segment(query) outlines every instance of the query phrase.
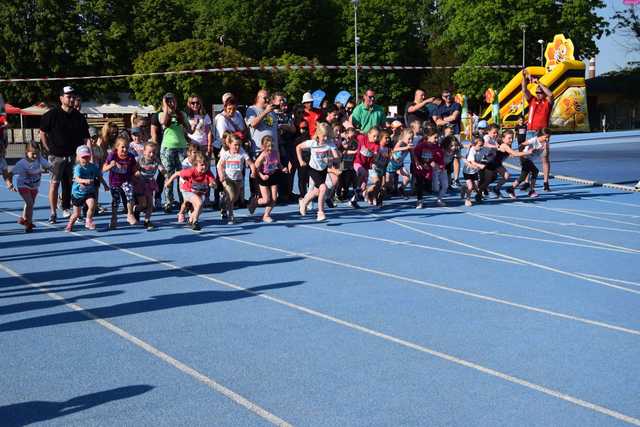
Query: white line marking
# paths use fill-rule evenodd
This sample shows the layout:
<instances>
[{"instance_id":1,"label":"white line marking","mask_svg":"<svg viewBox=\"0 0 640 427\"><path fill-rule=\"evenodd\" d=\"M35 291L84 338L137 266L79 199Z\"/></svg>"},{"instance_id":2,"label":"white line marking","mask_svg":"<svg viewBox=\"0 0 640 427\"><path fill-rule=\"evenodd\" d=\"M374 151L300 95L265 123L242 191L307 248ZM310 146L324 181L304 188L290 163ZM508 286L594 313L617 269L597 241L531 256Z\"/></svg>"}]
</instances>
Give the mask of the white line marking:
<instances>
[{"instance_id":1,"label":"white line marking","mask_svg":"<svg viewBox=\"0 0 640 427\"><path fill-rule=\"evenodd\" d=\"M572 215L591 219L595 219L601 221L613 223L627 225L640 225L640 224L632 223L627 221L623 221L607 218L603 218L595 216L573 212L564 211L554 208L550 208L542 206L536 205L532 205L520 202L513 203L514 206L533 208L536 208L556 212L568 215Z\"/></svg>"},{"instance_id":2,"label":"white line marking","mask_svg":"<svg viewBox=\"0 0 640 427\"><path fill-rule=\"evenodd\" d=\"M521 217L483 213L483 215L491 217L518 220L526 222L531 222L543 224L547 224L556 226L571 227L577 227L610 231L616 231L625 233L629 233L640 234L640 230L634 230L625 228L621 228L598 226L574 223L575 222L564 222L544 220Z\"/></svg>"},{"instance_id":3,"label":"white line marking","mask_svg":"<svg viewBox=\"0 0 640 427\"><path fill-rule=\"evenodd\" d=\"M385 219L385 221L393 223L397 225L434 238L480 251L482 252L489 253L508 259L515 260L534 267L571 277L608 287L636 294L640 294L640 291L635 290L612 284L599 280L582 276L577 274L540 264L520 258L497 252L491 251L469 244L444 237L404 224L395 220ZM425 223L424 225L430 225Z\"/></svg>"},{"instance_id":4,"label":"white line marking","mask_svg":"<svg viewBox=\"0 0 640 427\"><path fill-rule=\"evenodd\" d=\"M278 426L289 426L291 425L280 418L212 379L165 353L148 343L138 338L110 322L94 314L89 310L77 304L69 302L63 296L48 289L45 285L50 284L47 282L37 284L33 282L1 263L0 264L0 269L21 281L28 286L44 293L49 297L62 303L68 308L96 322L103 327L163 361L200 382L271 423Z\"/></svg>"},{"instance_id":5,"label":"white line marking","mask_svg":"<svg viewBox=\"0 0 640 427\"><path fill-rule=\"evenodd\" d=\"M602 246L598 246L576 243L554 240L537 238L494 231L489 231L491 232L470 229L462 227L446 226L403 219L399 219L395 220L405 223L421 225L427 225L431 227L451 229L459 231L464 231L473 232L473 234L486 235L510 238L515 239L527 240L553 244L587 248L592 249L617 252L622 253L633 254L634 252L623 250L608 248Z\"/></svg>"},{"instance_id":6,"label":"white line marking","mask_svg":"<svg viewBox=\"0 0 640 427\"><path fill-rule=\"evenodd\" d=\"M237 285L199 273L131 251L103 241L76 233L72 233L87 239L143 259L148 260L171 269L175 269L235 290L240 290L275 303L283 305L293 309L384 340L430 355L527 388L628 423L640 426L640 420L617 411L578 398L478 364L396 337L302 306L262 293L257 293ZM459 294L479 297L483 299L558 317L631 334L640 335L639 331L544 310L473 294L465 291L455 290ZM270 250L341 265L341 263L312 256L306 256L285 250L252 243L229 237L223 237L224 239ZM66 302L63 297L53 293L52 298L62 300L74 310L88 313L82 307ZM350 268L377 273L390 277L402 277L360 267L352 266ZM94 320L104 326L111 323L95 317ZM276 419L281 421L279 425L288 426L289 424L272 415ZM446 290L454 290L436 285L429 286ZM402 278L419 284L418 280ZM57 228L48 224L40 223L46 226ZM37 288L37 285L29 285ZM120 329L112 325L116 330Z\"/></svg>"},{"instance_id":7,"label":"white line marking","mask_svg":"<svg viewBox=\"0 0 640 427\"><path fill-rule=\"evenodd\" d=\"M518 228L524 229L554 236L582 242L620 250L625 252L640 253L640 250L612 244L605 242L597 241L554 232L538 228L501 220L483 215L484 214L473 213L451 208L446 208L458 212L463 212L468 215L494 222L503 224Z\"/></svg>"},{"instance_id":8,"label":"white line marking","mask_svg":"<svg viewBox=\"0 0 640 427\"><path fill-rule=\"evenodd\" d=\"M583 213L590 214L606 215L615 216L625 217L629 218L633 218L635 219L640 218L640 216L636 215L624 214L609 212L578 209L568 208L555 208L562 211L563 211Z\"/></svg>"},{"instance_id":9,"label":"white line marking","mask_svg":"<svg viewBox=\"0 0 640 427\"><path fill-rule=\"evenodd\" d=\"M407 241L398 241L366 235L355 233L333 230L326 227L321 227L306 225L299 225L299 227L322 231L354 237L382 242L394 245L401 245L418 248L425 249L432 251L437 251L459 255L479 258L495 262L503 262L518 265L524 265L516 261L501 259L482 255L459 251L452 250L430 246L418 244Z\"/></svg>"},{"instance_id":10,"label":"white line marking","mask_svg":"<svg viewBox=\"0 0 640 427\"><path fill-rule=\"evenodd\" d=\"M636 204L625 202L620 202L608 200L604 200L599 198L593 198L589 200L593 200L601 203L605 203L632 207L640 207L640 204Z\"/></svg>"},{"instance_id":11,"label":"white line marking","mask_svg":"<svg viewBox=\"0 0 640 427\"><path fill-rule=\"evenodd\" d=\"M616 282L630 285L635 286L640 286L640 283L636 282L617 279L610 278L591 274L583 273L578 273L576 274L580 274L584 276L591 277L604 280Z\"/></svg>"}]
</instances>

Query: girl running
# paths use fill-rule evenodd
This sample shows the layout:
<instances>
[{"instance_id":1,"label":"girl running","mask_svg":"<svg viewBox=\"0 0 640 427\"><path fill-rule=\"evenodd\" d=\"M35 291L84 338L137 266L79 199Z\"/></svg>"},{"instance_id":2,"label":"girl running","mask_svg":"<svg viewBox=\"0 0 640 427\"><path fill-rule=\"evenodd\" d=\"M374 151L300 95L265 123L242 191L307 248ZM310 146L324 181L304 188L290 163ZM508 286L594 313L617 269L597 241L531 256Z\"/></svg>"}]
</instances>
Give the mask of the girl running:
<instances>
[{"instance_id":1,"label":"girl running","mask_svg":"<svg viewBox=\"0 0 640 427\"><path fill-rule=\"evenodd\" d=\"M179 177L183 180L179 187L184 200L190 202L193 207L193 212L190 214L189 221L192 230L197 231L201 230L201 226L198 221L206 194L210 188L215 188L215 179L209 168L206 160L202 153L195 154L192 167L175 172L165 183L166 187L170 186L173 181Z\"/></svg>"},{"instance_id":2,"label":"girl running","mask_svg":"<svg viewBox=\"0 0 640 427\"><path fill-rule=\"evenodd\" d=\"M326 181L328 168L332 158L337 159L339 155L335 146L332 141L332 131L330 126L326 123L319 123L316 127L314 138L300 144L296 148L296 152L300 166L307 166L303 158L303 150L310 151L309 172L309 177L313 181L315 188L307 193L303 199L299 200L299 211L302 216L306 216L307 204L317 197L318 199L318 206L317 221L323 221L327 218L324 212L325 194L327 190Z\"/></svg>"},{"instance_id":3,"label":"girl running","mask_svg":"<svg viewBox=\"0 0 640 427\"><path fill-rule=\"evenodd\" d=\"M388 188L390 188L392 193L399 191L399 194L406 199L405 189L410 180L410 176L404 167L404 163L407 156L413 148L413 144L414 132L410 129L404 129L401 133L398 141L392 150L391 157L386 170L386 180ZM397 182L400 176L403 179L398 190Z\"/></svg>"},{"instance_id":4,"label":"girl running","mask_svg":"<svg viewBox=\"0 0 640 427\"><path fill-rule=\"evenodd\" d=\"M542 153L549 142L551 131L547 127L537 132L537 136L522 143L523 153L527 153L527 157L521 157L521 174L514 182L511 188L507 189L507 192L511 198L516 198L515 189L529 177L530 190L527 195L532 198L538 197L538 194L535 190L535 184L539 171L532 158L539 158Z\"/></svg>"},{"instance_id":5,"label":"girl running","mask_svg":"<svg viewBox=\"0 0 640 427\"><path fill-rule=\"evenodd\" d=\"M278 182L282 167L278 150L273 149L273 140L271 136L265 135L261 141L261 152L255 162L255 166L258 173L258 181L260 192L260 197L254 196L250 202L249 211L252 215L257 205L264 205L265 209L262 220L267 223L274 222L270 215L276 203L278 194Z\"/></svg>"},{"instance_id":6,"label":"girl running","mask_svg":"<svg viewBox=\"0 0 640 427\"><path fill-rule=\"evenodd\" d=\"M487 163L483 169L484 173L482 175L479 186L479 191L476 197L476 201L482 201L482 197L488 190L489 185L498 177L499 178L493 191L497 198L501 199L501 186L509 179L510 175L503 165L503 161L510 156L521 157L528 155L527 153L514 151L511 147L513 140L514 134L512 130L506 130L502 132L500 143L497 148L495 153L495 157Z\"/></svg>"},{"instance_id":7,"label":"girl running","mask_svg":"<svg viewBox=\"0 0 640 427\"><path fill-rule=\"evenodd\" d=\"M193 167L193 163L196 155L199 151L198 147L194 145L189 145L186 151L186 157L182 160L181 165L181 169L187 169ZM192 211L192 206L190 202L183 199L179 211L177 215L177 221L181 224L185 222L185 215ZM179 187L181 188L183 181L181 177L179 180ZM207 159L205 156L205 162Z\"/></svg>"},{"instance_id":8,"label":"girl running","mask_svg":"<svg viewBox=\"0 0 640 427\"><path fill-rule=\"evenodd\" d=\"M33 210L39 187L43 170L46 171L50 168L49 162L40 156L39 148L34 143L26 145L25 151L25 157L17 162L7 177L8 185L11 181L13 176L17 176L15 189L12 184L8 186L11 191L17 191L24 201L23 213L18 220L19 224L25 226L25 233L32 233L35 226L33 223Z\"/></svg>"},{"instance_id":9,"label":"girl running","mask_svg":"<svg viewBox=\"0 0 640 427\"><path fill-rule=\"evenodd\" d=\"M73 212L65 229L66 232L71 232L75 223L80 216L82 208L86 205L87 209L86 213L85 228L89 230L95 230L96 226L93 220L96 198L99 191L99 184L103 183L105 191L110 190L103 178L99 168L91 162L91 151L88 146L82 145L76 151L76 164L73 170L73 178L71 200L73 207Z\"/></svg>"},{"instance_id":10,"label":"girl running","mask_svg":"<svg viewBox=\"0 0 640 427\"><path fill-rule=\"evenodd\" d=\"M470 148L464 163L463 172L463 176L465 180L465 185L461 189L461 198L465 198L465 206L469 207L472 206L471 197L472 192L474 191L478 192L478 184L479 176L478 172L486 167L480 161L479 157L481 154L480 150L482 149L484 142L482 135L476 135L473 140L473 144Z\"/></svg>"},{"instance_id":11,"label":"girl running","mask_svg":"<svg viewBox=\"0 0 640 427\"><path fill-rule=\"evenodd\" d=\"M444 154L442 149L437 145L438 135L435 131L432 131L426 135L414 149L413 161L412 165L415 178L416 192L417 202L416 209L423 209L423 203L422 199L425 189L432 192L432 182L434 175L434 171L444 169Z\"/></svg>"},{"instance_id":12,"label":"girl running","mask_svg":"<svg viewBox=\"0 0 640 427\"><path fill-rule=\"evenodd\" d=\"M362 192L361 197L364 201L366 188L369 176L369 171L372 167L378 148L379 129L376 127L372 127L365 136L361 134L357 136L358 145L357 152L354 159L354 168L358 182L358 190ZM357 201L360 195L356 190L349 204L354 208L359 208Z\"/></svg>"},{"instance_id":13,"label":"girl running","mask_svg":"<svg viewBox=\"0 0 640 427\"><path fill-rule=\"evenodd\" d=\"M162 173L162 167L157 155L158 149L157 144L150 142L145 145L142 156L138 159L138 163L136 175L138 179L139 188L137 190L138 195L136 210L145 213L144 228L150 231L155 228L150 219L154 208L154 193L159 191L157 184L156 177L158 172Z\"/></svg>"},{"instance_id":14,"label":"girl running","mask_svg":"<svg viewBox=\"0 0 640 427\"><path fill-rule=\"evenodd\" d=\"M339 178L339 182L337 194L339 198L343 201L348 198L349 190L352 187L355 195L357 184L354 168L354 159L357 152L358 144L356 140L356 130L351 126L345 130L345 136L342 140L339 149L340 149L341 159L339 168L341 172Z\"/></svg>"},{"instance_id":15,"label":"girl running","mask_svg":"<svg viewBox=\"0 0 640 427\"><path fill-rule=\"evenodd\" d=\"M366 195L367 200L370 205L375 205L378 207L382 207L384 198L385 176L390 157L390 148L391 134L387 131L384 130L379 133L379 146L370 172L372 184L367 188Z\"/></svg>"},{"instance_id":16,"label":"girl running","mask_svg":"<svg viewBox=\"0 0 640 427\"><path fill-rule=\"evenodd\" d=\"M122 137L118 137L115 142L114 150L107 157L103 167L103 172L109 172L109 184L111 192L112 202L111 209L112 207L110 229L117 229L117 220L118 208L121 201L127 206L127 222L131 225L137 224L133 208L134 205L132 179L137 169L137 163L134 156L128 150L128 144L126 139Z\"/></svg>"},{"instance_id":17,"label":"girl running","mask_svg":"<svg viewBox=\"0 0 640 427\"><path fill-rule=\"evenodd\" d=\"M234 205L243 194L244 190L243 185L243 172L246 167L250 167L252 178L257 175L255 165L246 152L241 147L242 141L237 135L233 134L228 137L229 143L229 150L221 150L220 155L220 159L217 166L218 175L224 189L225 194L224 201L226 205L228 224L233 224L235 221L233 209Z\"/></svg>"}]
</instances>

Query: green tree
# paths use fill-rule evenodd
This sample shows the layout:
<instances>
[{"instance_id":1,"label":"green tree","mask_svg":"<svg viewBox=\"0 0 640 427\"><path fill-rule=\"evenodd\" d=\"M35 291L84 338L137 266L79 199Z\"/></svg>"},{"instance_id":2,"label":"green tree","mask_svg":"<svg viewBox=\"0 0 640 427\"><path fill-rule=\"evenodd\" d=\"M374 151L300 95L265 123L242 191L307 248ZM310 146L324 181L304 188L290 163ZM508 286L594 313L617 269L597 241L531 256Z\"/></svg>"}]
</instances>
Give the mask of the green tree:
<instances>
[{"instance_id":1,"label":"green tree","mask_svg":"<svg viewBox=\"0 0 640 427\"><path fill-rule=\"evenodd\" d=\"M471 2L460 0L440 1L438 13L447 25L443 29L441 35L435 40L437 47L451 52L456 57L462 59L462 65L521 64L522 32L520 25L525 23L527 36L526 53L526 65L535 64L538 51L537 39L551 40L554 34L563 33L574 42L577 56L582 59L593 56L597 51L595 40L608 31L608 23L595 12L605 4L600 0L567 0L560 2L553 0L541 0L533 2L525 0L482 0ZM479 99L487 87L499 88L513 76L514 70L483 69L464 67L454 73L453 78L456 88L473 98Z\"/></svg>"},{"instance_id":2,"label":"green tree","mask_svg":"<svg viewBox=\"0 0 640 427\"><path fill-rule=\"evenodd\" d=\"M634 5L628 8L618 12L614 15L615 27L615 31L619 32L628 37L632 43L629 50L636 51L640 51L640 16Z\"/></svg>"},{"instance_id":3,"label":"green tree","mask_svg":"<svg viewBox=\"0 0 640 427\"><path fill-rule=\"evenodd\" d=\"M333 81L331 72L324 70L310 71L312 70L290 70L292 71L272 72L264 75L262 79L261 85L272 90L277 90L286 93L291 99L293 103L299 103L304 92L311 91L318 88L326 88L331 86ZM319 64L318 59L310 59L303 56L285 53L277 58L265 58L260 62L265 65L300 65Z\"/></svg>"},{"instance_id":4,"label":"green tree","mask_svg":"<svg viewBox=\"0 0 640 427\"><path fill-rule=\"evenodd\" d=\"M259 87L256 76L246 73L203 73L201 74L192 74L140 77L130 77L128 81L136 99L144 103L159 105L163 95L168 92L172 92L181 100L183 105L189 95L196 94L201 96L205 104L220 103L220 96L226 92L231 92L243 99L247 99L253 96ZM242 66L255 63L252 59L244 56L234 49L220 46L217 42L190 39L184 41L167 43L151 51L142 54L134 62L134 73L143 73L200 69L237 66Z\"/></svg>"}]
</instances>

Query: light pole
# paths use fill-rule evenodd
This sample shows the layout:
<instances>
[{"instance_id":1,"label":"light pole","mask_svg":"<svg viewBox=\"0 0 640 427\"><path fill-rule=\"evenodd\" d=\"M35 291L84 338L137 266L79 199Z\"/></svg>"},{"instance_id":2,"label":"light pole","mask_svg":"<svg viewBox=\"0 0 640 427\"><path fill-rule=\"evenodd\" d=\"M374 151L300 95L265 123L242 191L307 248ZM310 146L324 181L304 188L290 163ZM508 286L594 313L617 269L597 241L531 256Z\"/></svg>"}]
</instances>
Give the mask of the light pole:
<instances>
[{"instance_id":1,"label":"light pole","mask_svg":"<svg viewBox=\"0 0 640 427\"><path fill-rule=\"evenodd\" d=\"M544 40L540 39L539 38L538 42L540 45L540 66L543 67L544 65Z\"/></svg>"},{"instance_id":2,"label":"light pole","mask_svg":"<svg viewBox=\"0 0 640 427\"><path fill-rule=\"evenodd\" d=\"M352 0L354 7L354 40L355 62L355 99L357 103L358 97L359 88L358 75L358 52L359 38L357 34L357 11L360 0Z\"/></svg>"},{"instance_id":3,"label":"light pole","mask_svg":"<svg viewBox=\"0 0 640 427\"><path fill-rule=\"evenodd\" d=\"M525 53L526 35L526 31L527 25L523 23L519 25L522 31L522 67L524 70L525 66Z\"/></svg>"}]
</instances>

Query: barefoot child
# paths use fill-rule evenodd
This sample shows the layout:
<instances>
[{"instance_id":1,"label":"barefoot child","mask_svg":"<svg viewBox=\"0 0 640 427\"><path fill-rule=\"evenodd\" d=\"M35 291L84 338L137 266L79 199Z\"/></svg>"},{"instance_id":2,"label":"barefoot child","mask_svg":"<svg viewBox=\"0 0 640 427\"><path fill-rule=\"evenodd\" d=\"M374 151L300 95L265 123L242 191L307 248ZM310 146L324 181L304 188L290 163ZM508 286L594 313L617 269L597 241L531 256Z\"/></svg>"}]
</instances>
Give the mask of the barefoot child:
<instances>
[{"instance_id":1,"label":"barefoot child","mask_svg":"<svg viewBox=\"0 0 640 427\"><path fill-rule=\"evenodd\" d=\"M71 200L73 207L73 211L65 230L67 232L71 232L75 223L80 216L82 208L86 205L87 209L86 213L85 228L89 230L95 230L96 227L93 218L96 205L96 201L100 182L104 185L105 191L109 191L109 188L104 180L98 167L91 162L92 153L90 148L85 145L77 147L76 154L76 164L73 170L73 178Z\"/></svg>"},{"instance_id":2,"label":"barefoot child","mask_svg":"<svg viewBox=\"0 0 640 427\"><path fill-rule=\"evenodd\" d=\"M198 221L204 201L206 195L210 188L215 188L215 179L208 166L208 163L202 153L197 153L194 157L192 167L175 172L165 183L165 188L170 188L171 183L178 177L182 178L182 182L180 186L180 190L185 201L189 201L193 207L193 211L190 216L189 221L192 230L197 231L202 230Z\"/></svg>"},{"instance_id":3,"label":"barefoot child","mask_svg":"<svg viewBox=\"0 0 640 427\"><path fill-rule=\"evenodd\" d=\"M127 206L127 222L131 225L137 224L134 214L133 207L134 205L132 179L137 169L137 163L134 156L128 150L128 143L126 139L122 137L118 137L115 142L114 149L107 157L103 168L103 172L109 172L109 184L111 192L112 202L112 206L110 229L117 229L117 220L118 208L121 201Z\"/></svg>"},{"instance_id":4,"label":"barefoot child","mask_svg":"<svg viewBox=\"0 0 640 427\"><path fill-rule=\"evenodd\" d=\"M18 161L7 178L7 183L9 184L13 176L17 176L16 183L16 187L18 192L24 201L23 212L17 223L25 226L25 232L29 233L33 231L34 226L33 221L33 210L41 179L42 170L49 170L49 163L41 157L38 147L34 144L27 144L25 151L25 158ZM10 190L15 191L13 185L8 185Z\"/></svg>"}]
</instances>

